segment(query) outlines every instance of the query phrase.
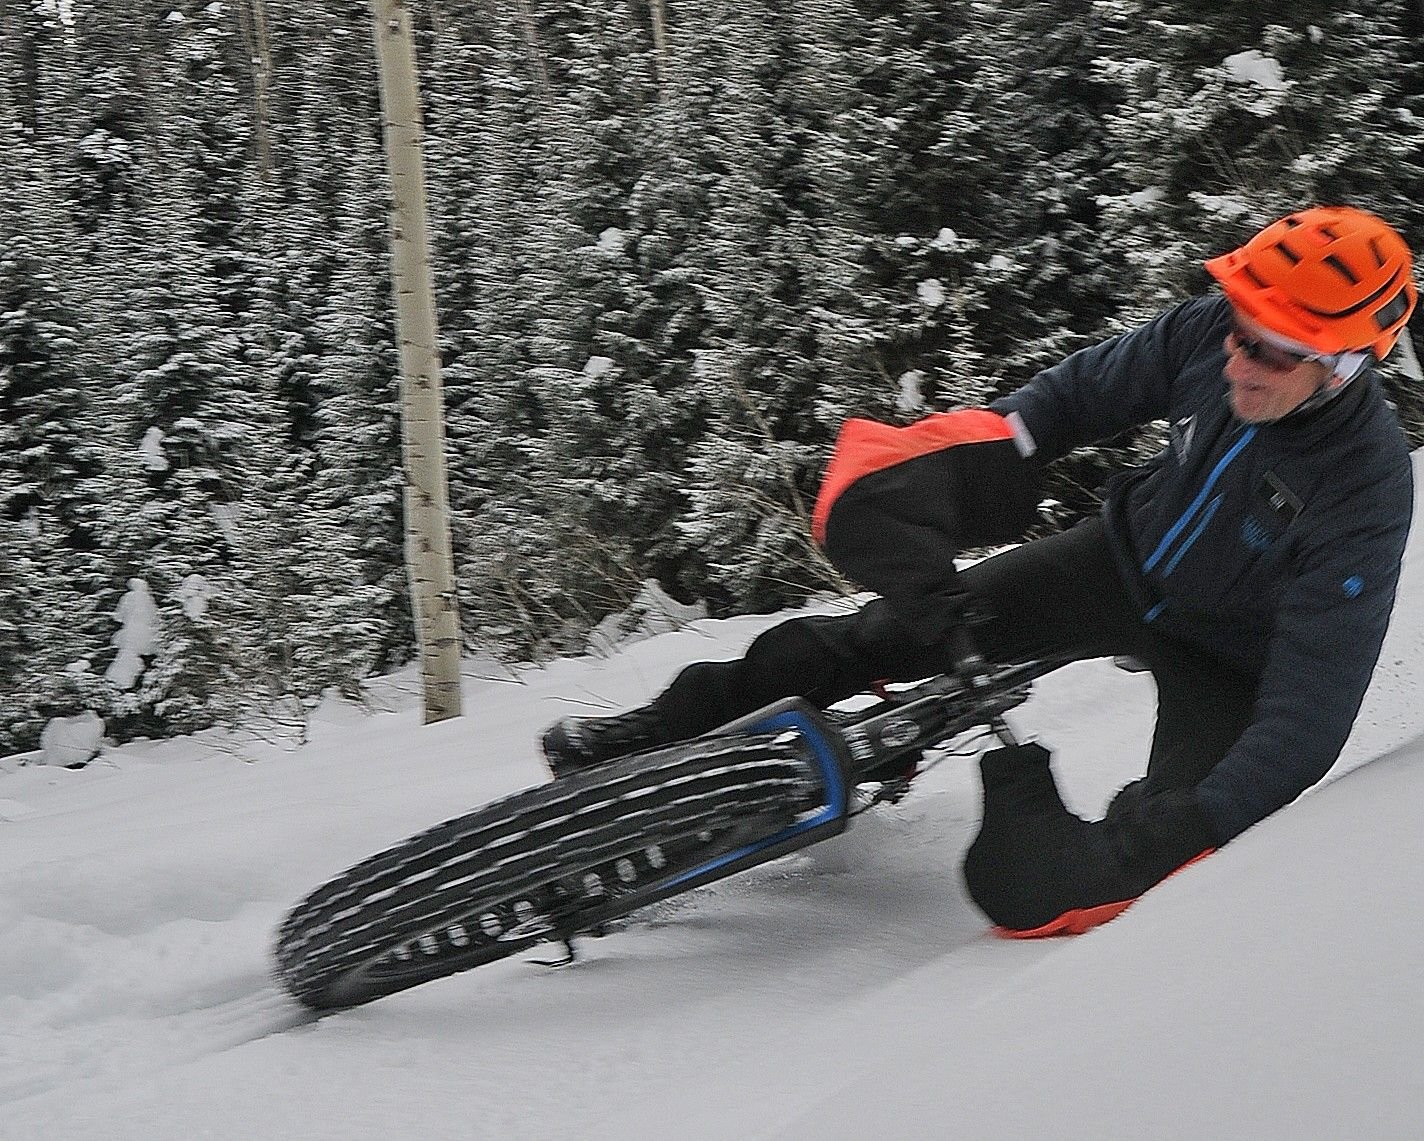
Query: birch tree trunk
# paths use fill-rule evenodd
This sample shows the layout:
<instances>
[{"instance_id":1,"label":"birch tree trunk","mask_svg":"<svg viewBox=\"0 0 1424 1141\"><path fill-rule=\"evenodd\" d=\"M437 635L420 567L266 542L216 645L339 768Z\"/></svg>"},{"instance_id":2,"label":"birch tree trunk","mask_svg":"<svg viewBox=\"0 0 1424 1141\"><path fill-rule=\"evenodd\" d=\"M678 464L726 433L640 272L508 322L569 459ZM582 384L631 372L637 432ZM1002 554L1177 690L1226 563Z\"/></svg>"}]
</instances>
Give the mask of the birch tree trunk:
<instances>
[{"instance_id":1,"label":"birch tree trunk","mask_svg":"<svg viewBox=\"0 0 1424 1141\"><path fill-rule=\"evenodd\" d=\"M263 180L268 179L271 168L271 155L269 137L269 99L272 70L264 0L251 0L246 17L251 26L246 28L250 65L252 69L254 96L254 126L258 172Z\"/></svg>"},{"instance_id":2,"label":"birch tree trunk","mask_svg":"<svg viewBox=\"0 0 1424 1141\"><path fill-rule=\"evenodd\" d=\"M460 715L460 635L448 515L442 392L433 283L427 231L422 145L423 134L411 14L408 0L372 0L391 193L391 256L402 379L402 428L405 474L405 520L406 558L422 665L426 723Z\"/></svg>"},{"instance_id":3,"label":"birch tree trunk","mask_svg":"<svg viewBox=\"0 0 1424 1141\"><path fill-rule=\"evenodd\" d=\"M547 105L550 98L550 83L547 67L534 16L528 0L518 0L519 15L532 70L541 100Z\"/></svg>"},{"instance_id":4,"label":"birch tree trunk","mask_svg":"<svg viewBox=\"0 0 1424 1141\"><path fill-rule=\"evenodd\" d=\"M657 82L660 99L665 99L667 95L669 58L667 39L665 0L650 0L650 14Z\"/></svg>"}]
</instances>

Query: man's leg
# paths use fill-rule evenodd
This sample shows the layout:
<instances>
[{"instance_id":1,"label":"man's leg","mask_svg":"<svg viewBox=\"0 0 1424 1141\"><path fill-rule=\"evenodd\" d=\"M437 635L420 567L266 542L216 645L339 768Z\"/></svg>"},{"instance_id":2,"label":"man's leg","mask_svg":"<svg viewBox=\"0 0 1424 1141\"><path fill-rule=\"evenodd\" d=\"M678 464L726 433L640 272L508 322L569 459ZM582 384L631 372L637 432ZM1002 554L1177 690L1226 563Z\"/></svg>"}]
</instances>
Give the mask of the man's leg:
<instances>
[{"instance_id":1,"label":"man's leg","mask_svg":"<svg viewBox=\"0 0 1424 1141\"><path fill-rule=\"evenodd\" d=\"M992 662L1008 663L1057 656L1075 660L1139 652L1147 631L1119 573L1101 519L1094 517L1067 531L1017 546L965 568L960 577L972 607L981 619L972 629L983 657Z\"/></svg>"},{"instance_id":2,"label":"man's leg","mask_svg":"<svg viewBox=\"0 0 1424 1141\"><path fill-rule=\"evenodd\" d=\"M1153 674L1157 688L1157 718L1143 792L1195 788L1227 753L1252 721L1258 682L1187 646L1159 639L1143 656Z\"/></svg>"},{"instance_id":3,"label":"man's leg","mask_svg":"<svg viewBox=\"0 0 1424 1141\"><path fill-rule=\"evenodd\" d=\"M822 708L868 689L876 680L908 680L934 675L944 668L941 648L921 644L878 597L853 613L790 619L764 632L753 641L741 658L724 662L696 663L685 668L655 702L676 738L695 736L787 696L799 696Z\"/></svg>"},{"instance_id":4,"label":"man's leg","mask_svg":"<svg viewBox=\"0 0 1424 1141\"><path fill-rule=\"evenodd\" d=\"M698 735L783 697L803 696L821 708L866 690L876 680L911 681L953 669L953 649L944 643L927 645L878 598L852 614L791 619L759 635L739 660L690 665L647 707L615 718L563 719L545 735L545 752L557 769L564 754L574 768L617 754ZM1027 543L982 561L961 573L967 604L984 619L975 629L983 654L993 661L1026 660L1047 654L1084 657L1135 650L1142 630L1114 565L1100 521L1090 520L1070 531Z\"/></svg>"},{"instance_id":5,"label":"man's leg","mask_svg":"<svg viewBox=\"0 0 1424 1141\"><path fill-rule=\"evenodd\" d=\"M793 619L763 632L739 660L689 665L655 702L679 736L694 736L785 696L803 696L821 708L868 689L875 681L911 681L951 670L955 665L952 647L946 643L926 644L880 598L849 615ZM985 559L960 573L967 608L979 618L972 629L982 654L992 662L1022 661L1045 655L1085 657L1133 651L1144 633L1114 566L1101 523L1094 519L1070 531L1027 543Z\"/></svg>"},{"instance_id":6,"label":"man's leg","mask_svg":"<svg viewBox=\"0 0 1424 1141\"><path fill-rule=\"evenodd\" d=\"M645 706L613 717L563 718L546 730L542 743L545 756L556 777L617 756L695 737L784 697L804 695L821 708L864 690L875 680L909 671L907 676L922 677L939 672L938 659L899 625L883 601L877 598L861 609L847 614L798 618L778 624L756 637L741 658L722 662L701 662L685 667L666 689Z\"/></svg>"}]
</instances>

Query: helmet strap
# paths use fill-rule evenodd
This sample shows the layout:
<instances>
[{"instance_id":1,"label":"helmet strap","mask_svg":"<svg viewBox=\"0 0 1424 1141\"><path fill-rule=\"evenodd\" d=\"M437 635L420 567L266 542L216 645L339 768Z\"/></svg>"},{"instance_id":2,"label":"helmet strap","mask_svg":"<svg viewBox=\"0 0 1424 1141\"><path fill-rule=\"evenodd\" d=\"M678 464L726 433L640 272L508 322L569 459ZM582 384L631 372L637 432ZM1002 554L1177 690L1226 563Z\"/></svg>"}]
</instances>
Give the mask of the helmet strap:
<instances>
[{"instance_id":1,"label":"helmet strap","mask_svg":"<svg viewBox=\"0 0 1424 1141\"><path fill-rule=\"evenodd\" d=\"M1366 351L1359 352L1345 352L1338 355L1333 371L1334 376L1342 382L1341 387L1360 376L1373 358L1373 353Z\"/></svg>"},{"instance_id":2,"label":"helmet strap","mask_svg":"<svg viewBox=\"0 0 1424 1141\"><path fill-rule=\"evenodd\" d=\"M1290 419L1313 411L1333 401L1344 392L1357 377L1363 373L1368 357L1364 357L1351 375L1342 377L1340 370L1328 374L1314 393L1282 419ZM1346 354L1352 356L1360 356L1360 354Z\"/></svg>"}]
</instances>

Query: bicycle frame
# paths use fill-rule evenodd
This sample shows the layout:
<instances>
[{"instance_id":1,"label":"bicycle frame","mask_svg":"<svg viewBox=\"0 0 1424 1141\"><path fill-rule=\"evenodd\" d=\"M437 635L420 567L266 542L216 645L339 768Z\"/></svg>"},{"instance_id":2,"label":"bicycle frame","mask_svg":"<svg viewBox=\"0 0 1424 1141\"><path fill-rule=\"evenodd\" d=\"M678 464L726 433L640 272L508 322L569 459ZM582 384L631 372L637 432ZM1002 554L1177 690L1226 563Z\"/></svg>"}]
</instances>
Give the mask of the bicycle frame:
<instances>
[{"instance_id":1,"label":"bicycle frame","mask_svg":"<svg viewBox=\"0 0 1424 1141\"><path fill-rule=\"evenodd\" d=\"M1002 715L1027 699L1030 682L1065 664L1065 660L1043 659L1005 666L987 667L976 673L963 676L941 675L899 693L877 705L855 715L838 729L852 757L852 768L847 777L854 783L898 760L912 758L977 726L987 728L1005 744L1018 743Z\"/></svg>"},{"instance_id":2,"label":"bicycle frame","mask_svg":"<svg viewBox=\"0 0 1424 1141\"><path fill-rule=\"evenodd\" d=\"M833 836L848 827L852 790L877 772L946 742L979 725L989 729L1007 743L1013 743L1012 734L1003 720L1003 714L1026 699L1030 683L1064 663L1057 660L1038 660L1004 667L986 667L963 677L940 675L891 696L863 710L839 717L819 710L801 698L787 698L716 730L713 736L796 733L804 743L820 777L822 793L819 805L782 830L741 844L667 880L648 893L650 902L708 883Z\"/></svg>"}]
</instances>

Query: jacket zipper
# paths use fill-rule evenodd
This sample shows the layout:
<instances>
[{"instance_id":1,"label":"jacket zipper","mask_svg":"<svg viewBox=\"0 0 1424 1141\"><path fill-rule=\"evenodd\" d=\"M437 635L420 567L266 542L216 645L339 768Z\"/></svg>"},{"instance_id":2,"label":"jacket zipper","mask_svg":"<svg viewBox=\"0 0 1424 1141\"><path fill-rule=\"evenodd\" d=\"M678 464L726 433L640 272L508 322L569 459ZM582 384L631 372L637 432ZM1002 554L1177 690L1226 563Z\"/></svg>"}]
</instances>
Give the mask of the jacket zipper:
<instances>
[{"instance_id":1,"label":"jacket zipper","mask_svg":"<svg viewBox=\"0 0 1424 1141\"><path fill-rule=\"evenodd\" d=\"M1150 573L1166 558L1173 545L1202 509L1206 508L1191 531L1162 570L1162 578L1170 575L1204 531L1221 504L1224 494L1211 498L1211 494L1224 472L1256 435L1257 427L1251 424L1214 467L1197 496L1167 532L1155 550L1143 564L1143 573ZM1153 616L1160 611L1160 607L1154 607Z\"/></svg>"}]
</instances>

